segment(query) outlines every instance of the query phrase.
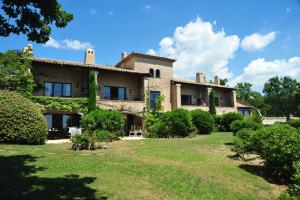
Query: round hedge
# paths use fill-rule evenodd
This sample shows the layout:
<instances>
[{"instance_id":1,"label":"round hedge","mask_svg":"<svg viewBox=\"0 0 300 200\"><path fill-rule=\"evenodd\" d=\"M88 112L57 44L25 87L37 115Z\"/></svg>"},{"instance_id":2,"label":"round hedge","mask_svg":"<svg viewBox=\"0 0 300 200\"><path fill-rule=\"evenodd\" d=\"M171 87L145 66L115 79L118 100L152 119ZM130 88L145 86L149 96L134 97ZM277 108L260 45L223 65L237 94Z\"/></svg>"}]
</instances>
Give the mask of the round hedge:
<instances>
[{"instance_id":1,"label":"round hedge","mask_svg":"<svg viewBox=\"0 0 300 200\"><path fill-rule=\"evenodd\" d=\"M3 143L29 144L44 144L46 140L48 132L47 129L47 123L41 112L40 108L37 106L30 100L14 92L8 91L0 91L0 142Z\"/></svg>"},{"instance_id":2,"label":"round hedge","mask_svg":"<svg viewBox=\"0 0 300 200\"><path fill-rule=\"evenodd\" d=\"M214 127L214 119L213 115L208 112L201 110L194 110L190 112L192 119L192 121L195 126L196 127L199 134L209 134L213 131Z\"/></svg>"}]
</instances>

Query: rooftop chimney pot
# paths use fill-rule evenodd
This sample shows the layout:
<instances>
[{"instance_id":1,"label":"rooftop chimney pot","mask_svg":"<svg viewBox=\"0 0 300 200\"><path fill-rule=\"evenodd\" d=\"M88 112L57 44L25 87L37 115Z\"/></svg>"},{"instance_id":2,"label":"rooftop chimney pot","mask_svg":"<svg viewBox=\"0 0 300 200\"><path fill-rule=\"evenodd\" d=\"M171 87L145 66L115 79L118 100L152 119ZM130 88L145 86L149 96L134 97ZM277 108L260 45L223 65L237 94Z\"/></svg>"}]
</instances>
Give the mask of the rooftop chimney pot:
<instances>
[{"instance_id":1,"label":"rooftop chimney pot","mask_svg":"<svg viewBox=\"0 0 300 200\"><path fill-rule=\"evenodd\" d=\"M89 48L87 49L86 49L85 53L84 64L87 64L92 65L96 64L95 61L95 51L93 49Z\"/></svg>"}]
</instances>

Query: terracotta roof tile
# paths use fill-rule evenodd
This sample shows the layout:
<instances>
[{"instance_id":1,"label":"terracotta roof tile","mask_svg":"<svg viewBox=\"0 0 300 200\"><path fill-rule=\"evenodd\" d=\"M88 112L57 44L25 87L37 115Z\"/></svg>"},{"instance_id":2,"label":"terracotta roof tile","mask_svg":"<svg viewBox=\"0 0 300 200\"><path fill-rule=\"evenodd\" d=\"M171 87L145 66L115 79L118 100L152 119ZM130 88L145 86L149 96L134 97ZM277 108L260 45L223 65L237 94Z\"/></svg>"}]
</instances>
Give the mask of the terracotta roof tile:
<instances>
[{"instance_id":1,"label":"terracotta roof tile","mask_svg":"<svg viewBox=\"0 0 300 200\"><path fill-rule=\"evenodd\" d=\"M98 64L94 65L86 64L78 62L68 61L51 59L43 58L34 58L33 57L32 62L38 63L42 63L58 65L65 66L79 67L88 68L92 68L96 69L103 70L127 73L136 74L147 76L151 76L150 75L149 73L142 72L126 69L117 68L113 66L107 65L100 65Z\"/></svg>"}]
</instances>

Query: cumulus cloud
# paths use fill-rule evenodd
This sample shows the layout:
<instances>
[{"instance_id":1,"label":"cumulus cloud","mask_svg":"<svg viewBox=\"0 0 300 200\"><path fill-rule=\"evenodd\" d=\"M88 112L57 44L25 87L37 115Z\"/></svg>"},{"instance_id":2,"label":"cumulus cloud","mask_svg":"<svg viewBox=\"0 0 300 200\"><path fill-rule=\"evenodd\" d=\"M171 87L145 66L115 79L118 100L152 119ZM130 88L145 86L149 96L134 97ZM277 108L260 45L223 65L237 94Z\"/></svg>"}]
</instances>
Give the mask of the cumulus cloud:
<instances>
[{"instance_id":1,"label":"cumulus cloud","mask_svg":"<svg viewBox=\"0 0 300 200\"><path fill-rule=\"evenodd\" d=\"M200 18L197 19L188 23L184 26L180 26L175 29L173 36L164 38L160 41L158 50L149 49L147 53L154 55L164 56L165 57L176 58L177 60L174 64L174 72L175 76L183 78L194 79L196 72L203 72L211 79L215 74L219 74L224 78L229 78L233 76L227 65L230 59L234 57L234 54L239 47L240 40L237 35L226 35L225 30L215 31L213 29L213 23L204 21Z\"/></svg>"},{"instance_id":2,"label":"cumulus cloud","mask_svg":"<svg viewBox=\"0 0 300 200\"><path fill-rule=\"evenodd\" d=\"M276 39L276 32L271 32L269 33L264 35L257 33L252 34L248 36L245 36L241 43L242 48L246 51L251 52L252 52L263 49Z\"/></svg>"},{"instance_id":3,"label":"cumulus cloud","mask_svg":"<svg viewBox=\"0 0 300 200\"><path fill-rule=\"evenodd\" d=\"M44 46L49 47L57 48L58 49L68 49L77 50L81 50L89 48L93 48L93 45L91 43L87 42L82 42L78 40L71 39L67 39L60 41L54 39L50 37L50 38L44 45Z\"/></svg>"},{"instance_id":4,"label":"cumulus cloud","mask_svg":"<svg viewBox=\"0 0 300 200\"><path fill-rule=\"evenodd\" d=\"M300 80L300 57L290 57L292 58L278 60L268 61L263 58L259 58L252 61L245 67L242 74L236 77L232 80L230 81L230 85L234 85L239 82L249 82L253 84L256 88L261 88L266 81L270 78L276 76L289 76L297 79Z\"/></svg>"},{"instance_id":5,"label":"cumulus cloud","mask_svg":"<svg viewBox=\"0 0 300 200\"><path fill-rule=\"evenodd\" d=\"M54 39L50 37L48 41L44 44L44 46L56 48L61 48L61 46L59 42Z\"/></svg>"}]
</instances>

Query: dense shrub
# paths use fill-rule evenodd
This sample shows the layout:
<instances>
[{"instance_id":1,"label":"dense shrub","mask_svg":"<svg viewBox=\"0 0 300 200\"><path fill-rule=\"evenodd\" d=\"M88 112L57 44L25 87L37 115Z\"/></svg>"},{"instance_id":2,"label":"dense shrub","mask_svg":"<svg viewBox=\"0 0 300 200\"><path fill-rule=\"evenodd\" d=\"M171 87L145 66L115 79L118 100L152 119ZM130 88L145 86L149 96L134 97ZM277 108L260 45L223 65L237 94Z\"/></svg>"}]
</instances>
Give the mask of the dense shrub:
<instances>
[{"instance_id":1,"label":"dense shrub","mask_svg":"<svg viewBox=\"0 0 300 200\"><path fill-rule=\"evenodd\" d=\"M121 131L121 129L124 124L124 119L123 115L115 111L111 110L96 109L88 113L82 117L81 121L81 125L84 131L84 134L88 136L90 140L91 141L95 139L95 140L104 141L110 141L118 139L118 138L124 134Z\"/></svg>"},{"instance_id":2,"label":"dense shrub","mask_svg":"<svg viewBox=\"0 0 300 200\"><path fill-rule=\"evenodd\" d=\"M230 125L233 121L238 120L242 120L243 118L243 116L242 115L238 113L230 112L231 113L227 113L223 115L222 115L219 123L220 127L219 127L221 131L227 131L227 132L231 131L231 129Z\"/></svg>"},{"instance_id":3,"label":"dense shrub","mask_svg":"<svg viewBox=\"0 0 300 200\"><path fill-rule=\"evenodd\" d=\"M0 91L0 142L5 143L31 144L44 144L48 134L47 125L46 121L41 112L40 108L28 99L14 92L4 91Z\"/></svg>"},{"instance_id":4,"label":"dense shrub","mask_svg":"<svg viewBox=\"0 0 300 200\"><path fill-rule=\"evenodd\" d=\"M292 179L293 183L289 188L290 192L292 195L293 196L299 199L300 199L300 161L296 161L298 162L294 162L293 167L294 167L295 173L293 175Z\"/></svg>"},{"instance_id":5,"label":"dense shrub","mask_svg":"<svg viewBox=\"0 0 300 200\"><path fill-rule=\"evenodd\" d=\"M124 123L124 117L119 113L115 111L111 110L98 109L90 112L83 116L81 120L81 127L85 130L91 132L95 131L96 130L106 130L112 132L116 132L120 131Z\"/></svg>"},{"instance_id":6,"label":"dense shrub","mask_svg":"<svg viewBox=\"0 0 300 200\"><path fill-rule=\"evenodd\" d=\"M163 123L161 117L164 114L159 115L148 113L146 114L145 125L146 133L146 137L155 138L160 137L164 137L164 135L166 132L165 128L166 128Z\"/></svg>"},{"instance_id":7,"label":"dense shrub","mask_svg":"<svg viewBox=\"0 0 300 200\"><path fill-rule=\"evenodd\" d=\"M239 131L243 129L257 130L260 128L262 128L263 125L255 122L249 119L245 119L243 120L236 120L230 124L231 130L234 134Z\"/></svg>"},{"instance_id":8,"label":"dense shrub","mask_svg":"<svg viewBox=\"0 0 300 200\"><path fill-rule=\"evenodd\" d=\"M255 131L248 129L242 129L236 133L235 136L236 136L234 140L234 146L232 150L243 156L245 155L243 154L251 153L255 152L255 144L254 146L255 140Z\"/></svg>"},{"instance_id":9,"label":"dense shrub","mask_svg":"<svg viewBox=\"0 0 300 200\"><path fill-rule=\"evenodd\" d=\"M293 162L300 160L300 135L297 129L285 124L277 124L268 127L262 128L256 131L255 137L255 141L253 145L255 147L256 151L265 161L265 166L272 171L280 176L284 178L290 178L294 171L293 166Z\"/></svg>"},{"instance_id":10,"label":"dense shrub","mask_svg":"<svg viewBox=\"0 0 300 200\"><path fill-rule=\"evenodd\" d=\"M192 123L191 117L188 111L183 109L174 109L176 110L168 111L168 112L157 115L151 114L147 114L146 117L145 127L147 132L147 137L185 137L190 135L194 133L195 132L195 128Z\"/></svg>"},{"instance_id":11,"label":"dense shrub","mask_svg":"<svg viewBox=\"0 0 300 200\"><path fill-rule=\"evenodd\" d=\"M262 120L263 122L262 117L258 112L259 111L253 110L250 116L248 116L248 119L259 124L262 124Z\"/></svg>"},{"instance_id":12,"label":"dense shrub","mask_svg":"<svg viewBox=\"0 0 300 200\"><path fill-rule=\"evenodd\" d=\"M94 134L91 134L85 133L83 134L76 134L71 137L72 145L72 149L75 150L94 150L95 148L95 142L96 138L95 138Z\"/></svg>"},{"instance_id":13,"label":"dense shrub","mask_svg":"<svg viewBox=\"0 0 300 200\"><path fill-rule=\"evenodd\" d=\"M214 115L214 131L221 131L221 122L222 116L218 115Z\"/></svg>"},{"instance_id":14,"label":"dense shrub","mask_svg":"<svg viewBox=\"0 0 300 200\"><path fill-rule=\"evenodd\" d=\"M191 134L195 131L195 128L192 123L191 117L188 111L184 109L174 109L176 110L169 111L164 114L162 118L162 122L165 127L164 130L163 137L185 137Z\"/></svg>"},{"instance_id":15,"label":"dense shrub","mask_svg":"<svg viewBox=\"0 0 300 200\"><path fill-rule=\"evenodd\" d=\"M124 135L122 134L123 133L119 131L117 132L113 132L105 130L96 130L95 135L96 133L96 140L99 141L103 142L103 141L107 142L111 142L115 140L118 140L120 136Z\"/></svg>"},{"instance_id":16,"label":"dense shrub","mask_svg":"<svg viewBox=\"0 0 300 200\"><path fill-rule=\"evenodd\" d=\"M300 129L300 120L291 120L287 122L287 124L298 129Z\"/></svg>"},{"instance_id":17,"label":"dense shrub","mask_svg":"<svg viewBox=\"0 0 300 200\"><path fill-rule=\"evenodd\" d=\"M197 129L197 132L200 134L209 134L213 131L214 127L214 119L213 115L212 115L208 112L201 110L194 110L190 112L192 118L192 122Z\"/></svg>"}]
</instances>

